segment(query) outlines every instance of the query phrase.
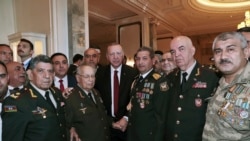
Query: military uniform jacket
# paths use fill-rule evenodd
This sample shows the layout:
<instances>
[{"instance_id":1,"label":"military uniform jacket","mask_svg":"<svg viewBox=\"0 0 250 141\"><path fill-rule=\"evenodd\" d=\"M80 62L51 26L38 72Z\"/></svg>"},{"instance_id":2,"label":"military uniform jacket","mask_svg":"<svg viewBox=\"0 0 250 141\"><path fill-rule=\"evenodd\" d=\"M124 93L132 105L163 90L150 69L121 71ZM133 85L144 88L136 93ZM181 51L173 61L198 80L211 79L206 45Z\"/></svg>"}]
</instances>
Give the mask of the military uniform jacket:
<instances>
[{"instance_id":1,"label":"military uniform jacket","mask_svg":"<svg viewBox=\"0 0 250 141\"><path fill-rule=\"evenodd\" d=\"M129 114L128 133L128 141L163 141L164 137L163 138L165 121L166 112L165 112L167 104L167 92L169 88L168 84L164 78L160 78L160 74L156 73L152 70L141 82L136 82L137 80L133 83L131 94L131 101L129 107L128 105L128 110L130 110Z\"/></svg>"},{"instance_id":2,"label":"military uniform jacket","mask_svg":"<svg viewBox=\"0 0 250 141\"><path fill-rule=\"evenodd\" d=\"M93 102L87 95L79 86L75 86L73 90L72 89L72 93L66 101L66 118L67 122L71 127L75 127L76 130L79 136L82 141L108 141L110 140L109 133L109 127L112 124L108 122L107 117L106 111L101 98L99 94L96 90L93 89L92 92L94 96L96 103Z\"/></svg>"},{"instance_id":3,"label":"military uniform jacket","mask_svg":"<svg viewBox=\"0 0 250 141\"><path fill-rule=\"evenodd\" d=\"M250 63L248 63L242 73L238 74L233 81L229 84L225 82L225 78L223 77L219 80L219 85L214 96L210 99L206 115L206 123L204 128L203 137L203 141L231 140L238 141L250 141L250 111L249 107L250 101Z\"/></svg>"},{"instance_id":4,"label":"military uniform jacket","mask_svg":"<svg viewBox=\"0 0 250 141\"><path fill-rule=\"evenodd\" d=\"M57 104L57 108L56 109L49 104L41 94L37 91L29 84L20 91L12 94L4 100L3 105L2 117L3 123L3 134L2 132L3 141L62 141L66 141L66 134L64 110L64 104L63 99L61 96L61 92L56 88L49 88Z\"/></svg>"},{"instance_id":5,"label":"military uniform jacket","mask_svg":"<svg viewBox=\"0 0 250 141\"><path fill-rule=\"evenodd\" d=\"M218 79L214 71L201 67L197 62L191 73L187 81L185 86L181 92L180 80L181 76L180 78L181 72L178 70L169 75L174 75L176 79L172 79L173 85L170 89L171 93L171 97L169 101L168 117L166 127L166 141L202 141L202 135L203 129L205 122L205 115L207 107L208 100L207 98L211 97L218 83ZM169 76L172 78L174 76Z\"/></svg>"}]
</instances>

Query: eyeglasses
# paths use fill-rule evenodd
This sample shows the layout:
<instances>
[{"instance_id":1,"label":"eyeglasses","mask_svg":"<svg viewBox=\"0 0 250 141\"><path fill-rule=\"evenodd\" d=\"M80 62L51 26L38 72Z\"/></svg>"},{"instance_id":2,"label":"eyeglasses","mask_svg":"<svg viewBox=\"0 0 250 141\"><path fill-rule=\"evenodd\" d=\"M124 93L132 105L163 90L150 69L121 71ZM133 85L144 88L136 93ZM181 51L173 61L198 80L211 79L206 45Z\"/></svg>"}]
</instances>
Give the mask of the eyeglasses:
<instances>
[{"instance_id":1,"label":"eyeglasses","mask_svg":"<svg viewBox=\"0 0 250 141\"><path fill-rule=\"evenodd\" d=\"M89 78L94 79L95 79L95 75L84 75L77 73L77 75L78 75L85 79L91 79Z\"/></svg>"}]
</instances>

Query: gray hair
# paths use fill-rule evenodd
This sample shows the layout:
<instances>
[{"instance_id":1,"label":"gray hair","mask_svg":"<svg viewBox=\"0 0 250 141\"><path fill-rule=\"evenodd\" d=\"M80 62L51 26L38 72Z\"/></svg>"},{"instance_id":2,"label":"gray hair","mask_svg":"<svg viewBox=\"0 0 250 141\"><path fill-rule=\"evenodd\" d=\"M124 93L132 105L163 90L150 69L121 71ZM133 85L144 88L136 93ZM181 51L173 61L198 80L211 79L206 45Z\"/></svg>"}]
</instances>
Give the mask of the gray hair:
<instances>
[{"instance_id":1,"label":"gray hair","mask_svg":"<svg viewBox=\"0 0 250 141\"><path fill-rule=\"evenodd\" d=\"M42 54L38 55L35 57L31 59L29 69L31 69L31 70L35 68L37 64L41 62L45 63L49 63L52 64L52 62L50 58L51 57L49 57L46 55L40 55Z\"/></svg>"},{"instance_id":2,"label":"gray hair","mask_svg":"<svg viewBox=\"0 0 250 141\"><path fill-rule=\"evenodd\" d=\"M242 49L247 48L248 45L247 42L246 38L239 32L234 32L234 31L232 32L226 32L222 33L217 36L216 37L213 42L212 49L216 48L215 47L215 44L219 41L224 41L230 39L236 39L240 40L241 46Z\"/></svg>"}]
</instances>

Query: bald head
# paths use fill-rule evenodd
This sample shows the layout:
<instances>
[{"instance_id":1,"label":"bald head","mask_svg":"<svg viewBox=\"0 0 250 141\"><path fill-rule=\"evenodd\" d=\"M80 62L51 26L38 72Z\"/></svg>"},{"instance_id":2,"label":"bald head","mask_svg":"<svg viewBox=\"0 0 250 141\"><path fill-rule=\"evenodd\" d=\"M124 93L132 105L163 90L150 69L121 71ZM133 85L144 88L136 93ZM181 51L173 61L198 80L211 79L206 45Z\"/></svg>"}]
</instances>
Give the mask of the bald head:
<instances>
[{"instance_id":1,"label":"bald head","mask_svg":"<svg viewBox=\"0 0 250 141\"><path fill-rule=\"evenodd\" d=\"M7 70L10 75L9 76L9 85L13 87L18 87L22 85L24 85L24 84L26 80L26 74L22 64L18 62L8 62L10 63L6 64Z\"/></svg>"},{"instance_id":2,"label":"bald head","mask_svg":"<svg viewBox=\"0 0 250 141\"><path fill-rule=\"evenodd\" d=\"M176 64L182 71L186 71L195 61L194 57L195 51L195 47L194 47L190 38L186 36L177 36L171 41L170 46L170 51Z\"/></svg>"}]
</instances>

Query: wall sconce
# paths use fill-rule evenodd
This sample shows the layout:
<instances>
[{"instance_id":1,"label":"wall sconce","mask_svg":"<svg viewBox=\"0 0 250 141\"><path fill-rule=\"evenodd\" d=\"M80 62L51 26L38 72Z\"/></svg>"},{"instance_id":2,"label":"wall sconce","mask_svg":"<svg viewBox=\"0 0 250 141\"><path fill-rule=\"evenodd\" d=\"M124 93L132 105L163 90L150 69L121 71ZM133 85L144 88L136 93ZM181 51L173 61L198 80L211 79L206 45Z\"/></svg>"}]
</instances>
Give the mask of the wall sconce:
<instances>
[{"instance_id":1,"label":"wall sconce","mask_svg":"<svg viewBox=\"0 0 250 141\"><path fill-rule=\"evenodd\" d=\"M37 33L28 32L22 33L24 32L17 32L19 33L15 33L8 36L9 44L13 51L13 60L16 61L20 62L21 61L20 58L17 53L17 46L20 41L21 38L24 38L32 42L34 46L34 52L33 56L35 56L39 54L47 54L46 41L46 36L45 34Z\"/></svg>"},{"instance_id":2,"label":"wall sconce","mask_svg":"<svg viewBox=\"0 0 250 141\"><path fill-rule=\"evenodd\" d=\"M129 66L134 67L134 63L135 63L133 58L129 57L128 58L126 64Z\"/></svg>"},{"instance_id":3,"label":"wall sconce","mask_svg":"<svg viewBox=\"0 0 250 141\"><path fill-rule=\"evenodd\" d=\"M245 20L243 21L239 24L238 23L237 29L239 29L245 27L250 27L250 11L248 10L249 11L245 11Z\"/></svg>"}]
</instances>

